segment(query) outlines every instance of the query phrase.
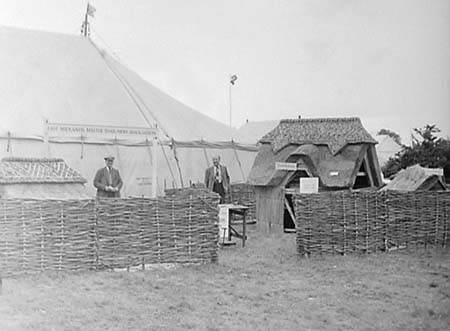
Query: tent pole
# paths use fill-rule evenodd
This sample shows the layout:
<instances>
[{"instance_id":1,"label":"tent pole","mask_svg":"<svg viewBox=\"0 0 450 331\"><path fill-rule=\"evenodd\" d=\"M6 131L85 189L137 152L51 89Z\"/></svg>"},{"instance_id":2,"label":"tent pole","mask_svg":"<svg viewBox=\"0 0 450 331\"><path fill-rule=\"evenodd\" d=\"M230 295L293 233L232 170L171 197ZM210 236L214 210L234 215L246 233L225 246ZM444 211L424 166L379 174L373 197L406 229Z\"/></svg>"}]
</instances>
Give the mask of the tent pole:
<instances>
[{"instance_id":1,"label":"tent pole","mask_svg":"<svg viewBox=\"0 0 450 331\"><path fill-rule=\"evenodd\" d=\"M157 194L157 150L158 138L156 134L153 138L152 148L152 152L153 156L152 163L152 198L156 198Z\"/></svg>"},{"instance_id":2,"label":"tent pole","mask_svg":"<svg viewBox=\"0 0 450 331\"><path fill-rule=\"evenodd\" d=\"M158 139L160 147L161 147L162 152L167 164L167 168L169 169L172 179L172 182L175 181L175 177L171 167L170 164L169 160L165 151L164 148L163 144L160 139Z\"/></svg>"},{"instance_id":3,"label":"tent pole","mask_svg":"<svg viewBox=\"0 0 450 331\"><path fill-rule=\"evenodd\" d=\"M44 138L45 152L47 156L47 158L49 158L51 157L49 141L49 124L48 119L45 119L44 122Z\"/></svg>"},{"instance_id":4,"label":"tent pole","mask_svg":"<svg viewBox=\"0 0 450 331\"><path fill-rule=\"evenodd\" d=\"M237 151L235 147L234 141L233 140L231 141L233 148L233 152L234 150L235 157L238 163L239 167L242 177L244 184L246 180L245 179L245 175L243 170L242 167Z\"/></svg>"},{"instance_id":5,"label":"tent pole","mask_svg":"<svg viewBox=\"0 0 450 331\"><path fill-rule=\"evenodd\" d=\"M179 174L180 180L181 188L184 188L184 185L181 170L178 157L176 151L176 146L175 141L172 137L173 151L174 157L175 159Z\"/></svg>"},{"instance_id":6,"label":"tent pole","mask_svg":"<svg viewBox=\"0 0 450 331\"><path fill-rule=\"evenodd\" d=\"M209 159L206 148L204 147L203 146L203 150L206 162L206 167L210 166L209 165Z\"/></svg>"}]
</instances>

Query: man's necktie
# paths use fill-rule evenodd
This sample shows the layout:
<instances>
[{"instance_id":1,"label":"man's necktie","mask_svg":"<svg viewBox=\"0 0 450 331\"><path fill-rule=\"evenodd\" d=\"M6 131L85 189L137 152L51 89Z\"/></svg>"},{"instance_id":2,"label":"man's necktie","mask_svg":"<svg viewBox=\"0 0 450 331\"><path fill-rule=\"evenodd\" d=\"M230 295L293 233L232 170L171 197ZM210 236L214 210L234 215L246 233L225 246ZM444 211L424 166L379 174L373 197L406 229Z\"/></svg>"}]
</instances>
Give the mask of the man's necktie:
<instances>
[{"instance_id":1,"label":"man's necktie","mask_svg":"<svg viewBox=\"0 0 450 331\"><path fill-rule=\"evenodd\" d=\"M221 181L219 168L217 167L215 167L215 181L220 183Z\"/></svg>"}]
</instances>

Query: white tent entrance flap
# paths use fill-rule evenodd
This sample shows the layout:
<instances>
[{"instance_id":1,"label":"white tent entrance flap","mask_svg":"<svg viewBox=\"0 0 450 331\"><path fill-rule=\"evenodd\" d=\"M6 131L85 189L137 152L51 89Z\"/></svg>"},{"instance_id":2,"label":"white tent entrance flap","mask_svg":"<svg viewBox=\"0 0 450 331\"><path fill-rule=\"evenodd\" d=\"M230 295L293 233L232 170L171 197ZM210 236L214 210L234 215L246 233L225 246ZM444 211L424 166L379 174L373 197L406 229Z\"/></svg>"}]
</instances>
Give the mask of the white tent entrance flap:
<instances>
[{"instance_id":1,"label":"white tent entrance flap","mask_svg":"<svg viewBox=\"0 0 450 331\"><path fill-rule=\"evenodd\" d=\"M128 127L93 125L85 125L61 123L51 123L46 121L44 127L44 143L47 145L45 149L48 153L47 157L51 157L51 150L60 149L53 147L66 144L80 144L79 169L96 169L102 166L101 162L104 156L111 154L116 156L115 166L119 169L125 182L122 194L126 196L132 195L156 197L158 192L158 182L157 178L158 164L158 130L156 126L148 128L140 127ZM142 147L147 149L148 153L141 153ZM92 151L96 154L94 160L91 155ZM93 163L98 164L97 168L92 168ZM140 153L136 153L138 149Z\"/></svg>"}]
</instances>

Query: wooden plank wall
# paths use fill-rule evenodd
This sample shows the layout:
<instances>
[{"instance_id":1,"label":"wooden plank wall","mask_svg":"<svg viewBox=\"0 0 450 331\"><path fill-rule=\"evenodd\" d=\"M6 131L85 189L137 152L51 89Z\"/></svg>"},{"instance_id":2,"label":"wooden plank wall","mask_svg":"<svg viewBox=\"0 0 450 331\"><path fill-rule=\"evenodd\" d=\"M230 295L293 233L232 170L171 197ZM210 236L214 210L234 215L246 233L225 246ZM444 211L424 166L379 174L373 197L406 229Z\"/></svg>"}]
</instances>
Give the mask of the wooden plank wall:
<instances>
[{"instance_id":1,"label":"wooden plank wall","mask_svg":"<svg viewBox=\"0 0 450 331\"><path fill-rule=\"evenodd\" d=\"M283 189L280 187L263 187L255 186L256 204L256 217L259 228L267 233L279 232L283 232L284 196Z\"/></svg>"}]
</instances>

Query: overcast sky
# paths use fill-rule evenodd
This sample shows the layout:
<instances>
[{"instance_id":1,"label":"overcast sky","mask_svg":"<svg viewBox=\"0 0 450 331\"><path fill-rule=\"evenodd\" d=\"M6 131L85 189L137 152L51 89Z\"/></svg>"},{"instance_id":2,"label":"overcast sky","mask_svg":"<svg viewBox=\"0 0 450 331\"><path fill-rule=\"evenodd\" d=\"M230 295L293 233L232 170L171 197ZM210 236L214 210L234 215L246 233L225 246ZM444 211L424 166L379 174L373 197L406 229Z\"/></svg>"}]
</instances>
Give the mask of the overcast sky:
<instances>
[{"instance_id":1,"label":"overcast sky","mask_svg":"<svg viewBox=\"0 0 450 331\"><path fill-rule=\"evenodd\" d=\"M247 121L275 120L283 118L359 116L369 131L387 128L400 133L407 144L413 128L435 123L446 136L450 136L450 0L136 0L91 0L91 4L96 8L95 17L91 19L92 39L148 81L187 105L224 123L229 124L229 74L235 74L239 77L231 92L232 126L239 127ZM86 0L0 0L0 24L4 25L78 35L87 5Z\"/></svg>"}]
</instances>

